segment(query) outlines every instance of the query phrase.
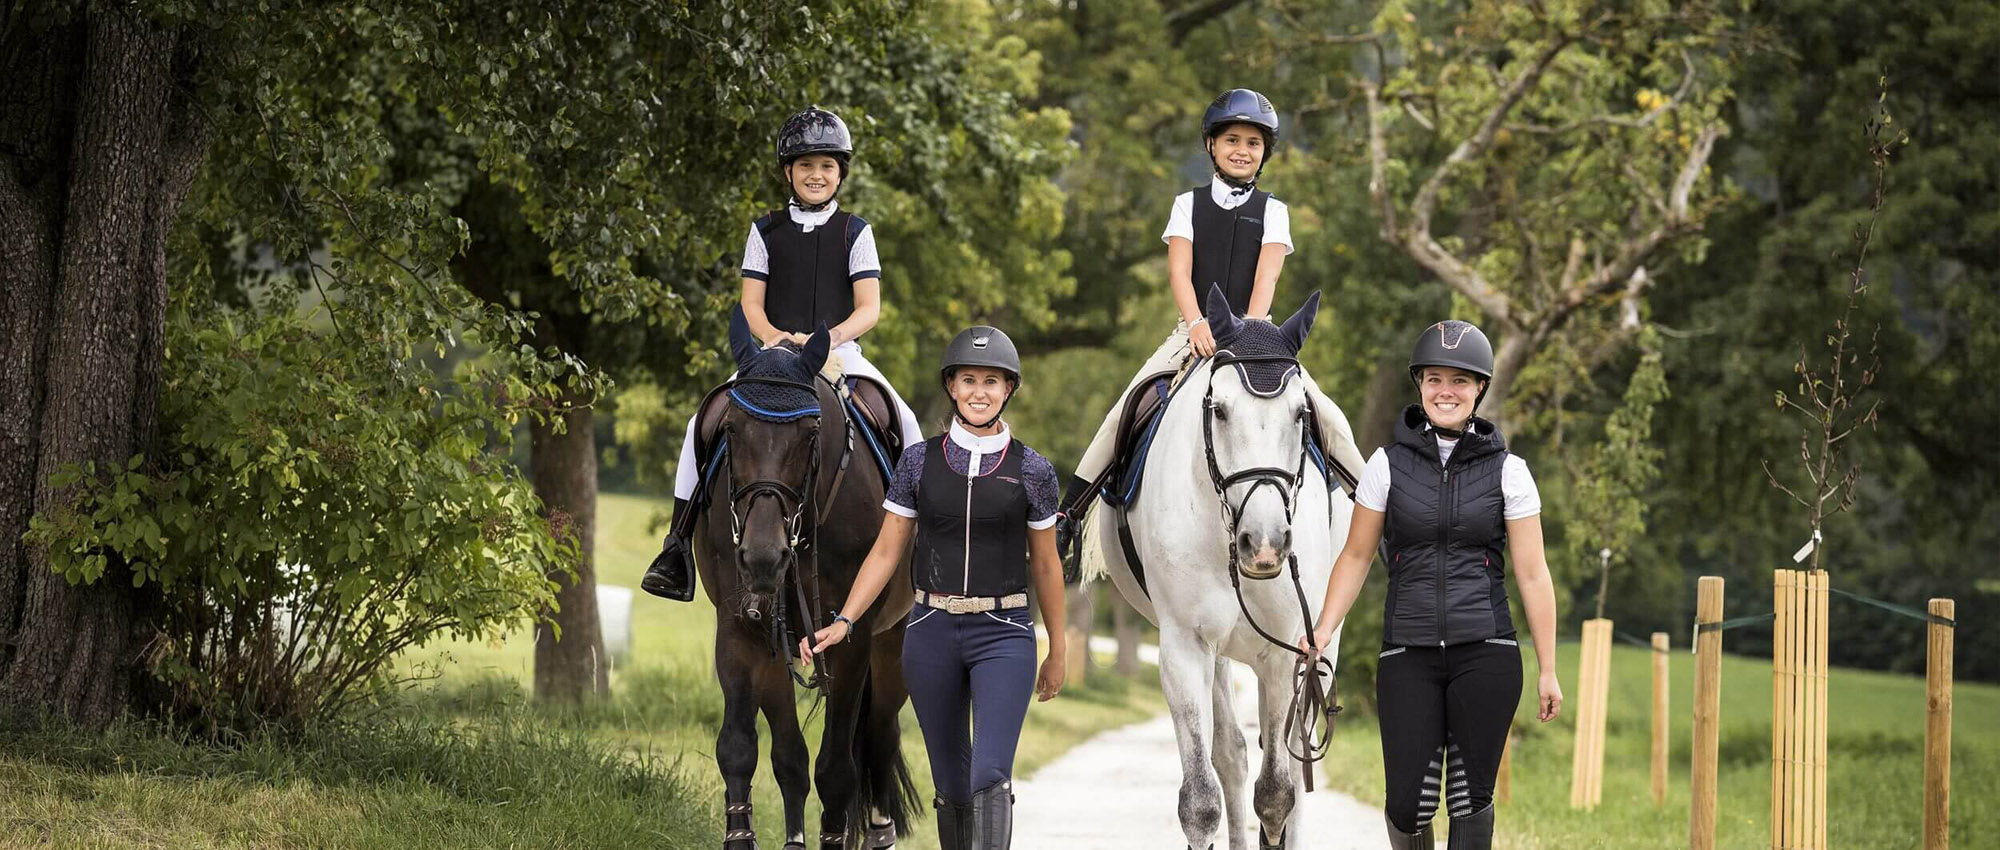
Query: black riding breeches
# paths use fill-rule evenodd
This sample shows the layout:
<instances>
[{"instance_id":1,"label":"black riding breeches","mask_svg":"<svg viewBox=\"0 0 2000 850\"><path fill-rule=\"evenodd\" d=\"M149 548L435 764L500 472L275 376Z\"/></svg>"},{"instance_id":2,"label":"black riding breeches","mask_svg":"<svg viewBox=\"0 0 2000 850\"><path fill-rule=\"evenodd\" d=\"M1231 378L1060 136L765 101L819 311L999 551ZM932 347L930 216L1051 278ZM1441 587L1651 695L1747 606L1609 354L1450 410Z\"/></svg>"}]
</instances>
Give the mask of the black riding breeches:
<instances>
[{"instance_id":1,"label":"black riding breeches","mask_svg":"<svg viewBox=\"0 0 2000 850\"><path fill-rule=\"evenodd\" d=\"M1513 639L1496 639L1444 647L1384 647L1378 664L1377 691L1386 784L1385 814L1400 831L1415 832L1431 819L1443 799L1454 817L1476 813L1491 803L1498 767L1522 690L1523 674L1519 647Z\"/></svg>"}]
</instances>

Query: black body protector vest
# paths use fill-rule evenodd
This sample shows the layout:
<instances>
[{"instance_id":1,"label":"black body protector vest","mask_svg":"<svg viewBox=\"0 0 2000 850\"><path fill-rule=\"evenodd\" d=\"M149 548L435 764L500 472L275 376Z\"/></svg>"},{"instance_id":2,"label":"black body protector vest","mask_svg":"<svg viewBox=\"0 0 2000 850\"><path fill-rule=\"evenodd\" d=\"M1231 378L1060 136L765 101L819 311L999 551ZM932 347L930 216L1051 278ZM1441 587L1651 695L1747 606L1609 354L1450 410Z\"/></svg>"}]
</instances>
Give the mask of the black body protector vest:
<instances>
[{"instance_id":1,"label":"black body protector vest","mask_svg":"<svg viewBox=\"0 0 2000 850\"><path fill-rule=\"evenodd\" d=\"M1397 422L1394 442L1386 450L1392 474L1385 521L1390 586L1385 603L1384 643L1403 646L1445 646L1515 636L1504 583L1505 520L1502 473L1508 454L1502 437L1491 423L1473 418L1445 464L1440 466L1436 432L1429 430L1421 406L1411 405Z\"/></svg>"},{"instance_id":2,"label":"black body protector vest","mask_svg":"<svg viewBox=\"0 0 2000 850\"><path fill-rule=\"evenodd\" d=\"M845 211L837 212L809 233L784 210L768 213L755 223L767 247L769 269L764 305L767 320L777 329L793 333L813 334L821 323L831 327L845 320L853 313L853 290L849 275L849 253L854 234L867 223Z\"/></svg>"},{"instance_id":3,"label":"black body protector vest","mask_svg":"<svg viewBox=\"0 0 2000 850\"><path fill-rule=\"evenodd\" d=\"M1022 444L1017 440L1010 441L1001 460L989 474L970 477L955 472L947 462L944 445L946 434L927 441L925 460L917 494L917 535L914 552L913 575L916 587L931 593L980 597L1001 597L1026 591L1028 584L1028 495L1022 479Z\"/></svg>"},{"instance_id":4,"label":"black body protector vest","mask_svg":"<svg viewBox=\"0 0 2000 850\"><path fill-rule=\"evenodd\" d=\"M1246 314L1253 288L1264 235L1264 217L1270 194L1253 189L1247 201L1233 209L1224 209L1213 200L1208 184L1194 188L1192 202L1193 252L1192 282L1198 295L1207 292L1210 284L1220 284L1231 309L1239 316Z\"/></svg>"}]
</instances>

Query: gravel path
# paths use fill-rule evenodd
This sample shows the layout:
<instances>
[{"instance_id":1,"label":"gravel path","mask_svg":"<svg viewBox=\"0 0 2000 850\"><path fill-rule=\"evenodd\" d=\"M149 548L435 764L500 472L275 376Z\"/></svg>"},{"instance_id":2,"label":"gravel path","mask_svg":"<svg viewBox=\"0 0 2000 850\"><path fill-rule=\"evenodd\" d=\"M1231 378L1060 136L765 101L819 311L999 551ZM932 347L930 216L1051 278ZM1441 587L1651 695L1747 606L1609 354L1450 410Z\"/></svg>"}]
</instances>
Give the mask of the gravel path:
<instances>
[{"instance_id":1,"label":"gravel path","mask_svg":"<svg viewBox=\"0 0 2000 850\"><path fill-rule=\"evenodd\" d=\"M1059 848L1066 850L1162 850L1186 845L1176 813L1180 774L1172 722L1163 714L1149 720L1103 733L1080 745L1016 785L1016 844L1024 850ZM1377 850L1386 846L1381 810L1324 787L1305 796L1307 845L1318 850ZM1238 667L1231 679L1240 717L1245 719L1253 769L1262 761L1257 749L1255 697L1248 668ZM1142 660L1157 663L1157 652L1142 652ZM1093 650L1115 652L1115 644L1100 648L1093 639ZM1246 832L1251 846L1255 847L1255 825Z\"/></svg>"}]
</instances>

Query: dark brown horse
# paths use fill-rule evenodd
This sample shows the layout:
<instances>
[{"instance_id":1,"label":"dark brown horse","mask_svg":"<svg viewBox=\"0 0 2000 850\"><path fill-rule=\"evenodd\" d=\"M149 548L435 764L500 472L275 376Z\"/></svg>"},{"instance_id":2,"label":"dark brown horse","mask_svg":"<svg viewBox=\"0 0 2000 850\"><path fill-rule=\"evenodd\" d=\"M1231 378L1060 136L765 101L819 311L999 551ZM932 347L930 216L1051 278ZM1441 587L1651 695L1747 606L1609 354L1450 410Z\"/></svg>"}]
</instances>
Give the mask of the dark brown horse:
<instances>
[{"instance_id":1,"label":"dark brown horse","mask_svg":"<svg viewBox=\"0 0 2000 850\"><path fill-rule=\"evenodd\" d=\"M828 355L829 338L823 329L805 345L759 349L738 310L730 331L739 376L717 391L729 401L703 407L704 450L713 460L698 496L707 503L693 538L698 574L716 611L715 668L724 696L724 715L715 750L727 797L724 850L756 849L750 808L752 780L758 761L756 714L761 709L773 737L771 762L785 806L785 848L803 848L809 755L797 718L794 682L822 688L825 722L814 780L822 802L820 848L887 847L909 827L909 801L915 794L900 747L899 713L907 697L900 661L910 594L886 592L856 625L855 637L828 652L811 682L797 676L789 648L827 623L843 601L879 531L886 481L851 429L855 426L832 386L818 375ZM889 587L909 587L907 558Z\"/></svg>"}]
</instances>

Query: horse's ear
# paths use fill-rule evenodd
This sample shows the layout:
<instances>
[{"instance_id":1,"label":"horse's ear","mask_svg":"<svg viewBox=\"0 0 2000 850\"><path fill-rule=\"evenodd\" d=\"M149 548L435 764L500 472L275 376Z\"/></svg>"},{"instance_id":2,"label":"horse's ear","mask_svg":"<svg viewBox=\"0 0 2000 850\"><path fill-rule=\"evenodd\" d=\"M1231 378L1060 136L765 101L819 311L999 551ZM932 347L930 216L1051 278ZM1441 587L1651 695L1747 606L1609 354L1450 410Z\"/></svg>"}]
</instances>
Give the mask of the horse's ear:
<instances>
[{"instance_id":1,"label":"horse's ear","mask_svg":"<svg viewBox=\"0 0 2000 850\"><path fill-rule=\"evenodd\" d=\"M1301 348L1314 322L1321 298L1320 292L1316 289L1298 310L1284 322L1280 329L1284 338L1292 349L1292 353L1296 354Z\"/></svg>"},{"instance_id":2,"label":"horse's ear","mask_svg":"<svg viewBox=\"0 0 2000 850\"><path fill-rule=\"evenodd\" d=\"M1233 338L1241 323L1232 311L1220 286L1213 283L1206 297L1205 312L1213 337L1219 342L1223 340Z\"/></svg>"},{"instance_id":3,"label":"horse's ear","mask_svg":"<svg viewBox=\"0 0 2000 850\"><path fill-rule=\"evenodd\" d=\"M801 351L801 356L813 375L817 375L826 362L831 348L830 333L827 327L822 323L808 339Z\"/></svg>"},{"instance_id":4,"label":"horse's ear","mask_svg":"<svg viewBox=\"0 0 2000 850\"><path fill-rule=\"evenodd\" d=\"M739 369L756 356L761 349L761 345L749 328L746 315L739 303L732 310L729 328L729 342L731 353Z\"/></svg>"}]
</instances>

